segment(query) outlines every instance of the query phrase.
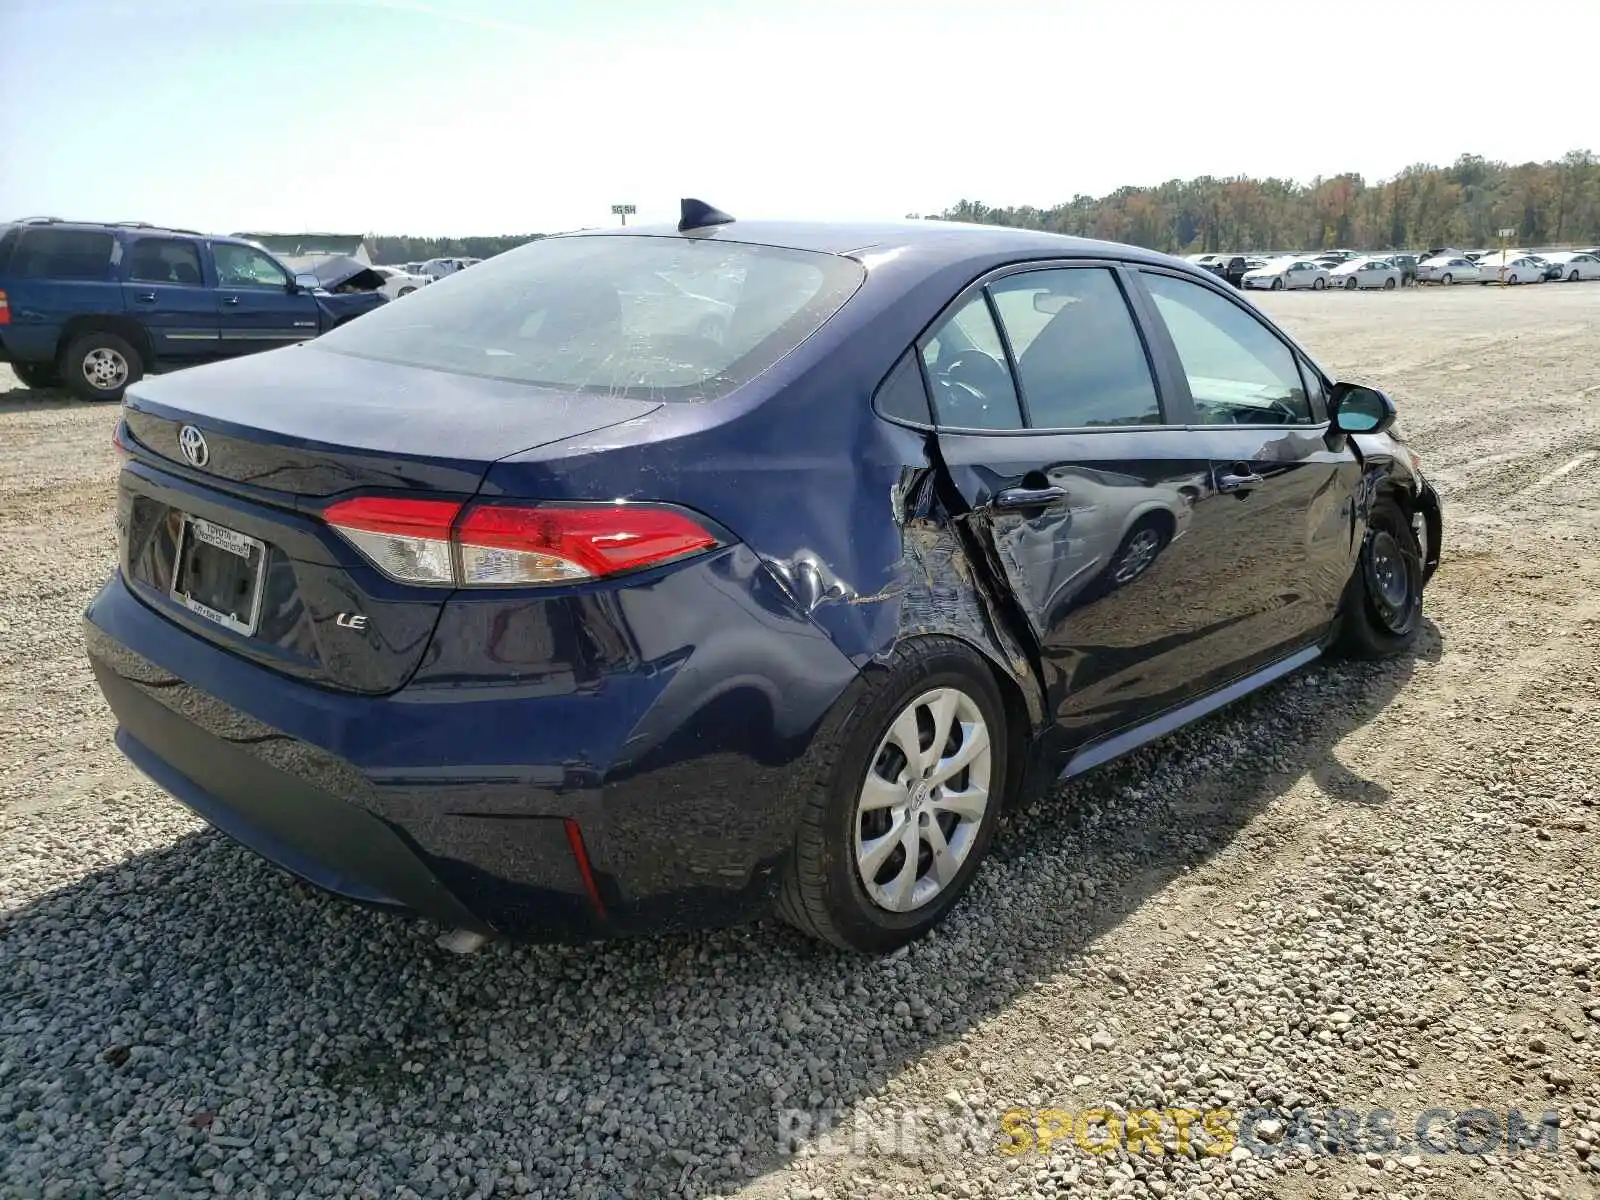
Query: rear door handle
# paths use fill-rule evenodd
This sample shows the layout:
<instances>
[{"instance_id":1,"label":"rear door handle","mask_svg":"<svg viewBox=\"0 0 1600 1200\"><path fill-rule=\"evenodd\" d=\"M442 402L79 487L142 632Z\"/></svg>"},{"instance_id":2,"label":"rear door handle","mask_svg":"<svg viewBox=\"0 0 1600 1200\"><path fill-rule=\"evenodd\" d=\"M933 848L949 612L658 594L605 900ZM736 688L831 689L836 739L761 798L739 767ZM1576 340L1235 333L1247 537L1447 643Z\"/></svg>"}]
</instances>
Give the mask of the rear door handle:
<instances>
[{"instance_id":1,"label":"rear door handle","mask_svg":"<svg viewBox=\"0 0 1600 1200\"><path fill-rule=\"evenodd\" d=\"M224 296L222 299L222 303L230 305L237 305L240 299L236 296Z\"/></svg>"},{"instance_id":2,"label":"rear door handle","mask_svg":"<svg viewBox=\"0 0 1600 1200\"><path fill-rule=\"evenodd\" d=\"M1007 510L1015 510L1046 507L1064 502L1068 499L1068 493L1064 488L1057 486L1048 486L1043 488L1008 488L996 494L992 503L995 508Z\"/></svg>"},{"instance_id":3,"label":"rear door handle","mask_svg":"<svg viewBox=\"0 0 1600 1200\"><path fill-rule=\"evenodd\" d=\"M140 302L155 302L157 298L155 293L150 292L136 294L135 299Z\"/></svg>"},{"instance_id":4,"label":"rear door handle","mask_svg":"<svg viewBox=\"0 0 1600 1200\"><path fill-rule=\"evenodd\" d=\"M1251 471L1245 473L1227 472L1220 474L1217 479L1217 491L1222 492L1244 491L1253 487L1261 485L1264 481L1260 475Z\"/></svg>"}]
</instances>

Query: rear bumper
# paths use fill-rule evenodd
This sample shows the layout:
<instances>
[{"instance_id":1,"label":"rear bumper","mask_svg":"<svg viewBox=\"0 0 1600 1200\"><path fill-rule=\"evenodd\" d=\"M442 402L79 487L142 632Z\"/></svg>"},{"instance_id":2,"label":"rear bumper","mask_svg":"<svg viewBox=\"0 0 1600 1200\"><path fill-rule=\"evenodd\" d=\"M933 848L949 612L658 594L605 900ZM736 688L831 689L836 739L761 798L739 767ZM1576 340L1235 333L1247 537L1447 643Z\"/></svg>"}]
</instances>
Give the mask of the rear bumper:
<instances>
[{"instance_id":1,"label":"rear bumper","mask_svg":"<svg viewBox=\"0 0 1600 1200\"><path fill-rule=\"evenodd\" d=\"M127 588L119 572L94 599L84 616L87 651L98 682L118 721L117 744L144 773L222 832L318 887L366 904L414 911L447 925L517 936L568 939L736 923L767 910L792 837L813 731L857 673L849 661L807 620L768 621L761 631L727 618L727 642L713 638L642 680L554 695L500 682L432 688L413 686L385 698L336 693L282 676L194 637L147 607ZM706 565L706 605L728 604L730 571L742 562L737 554ZM729 649L748 647L755 632L763 650L730 660ZM778 678L773 661L787 662L791 677ZM764 653L776 641L786 654Z\"/></svg>"}]
</instances>

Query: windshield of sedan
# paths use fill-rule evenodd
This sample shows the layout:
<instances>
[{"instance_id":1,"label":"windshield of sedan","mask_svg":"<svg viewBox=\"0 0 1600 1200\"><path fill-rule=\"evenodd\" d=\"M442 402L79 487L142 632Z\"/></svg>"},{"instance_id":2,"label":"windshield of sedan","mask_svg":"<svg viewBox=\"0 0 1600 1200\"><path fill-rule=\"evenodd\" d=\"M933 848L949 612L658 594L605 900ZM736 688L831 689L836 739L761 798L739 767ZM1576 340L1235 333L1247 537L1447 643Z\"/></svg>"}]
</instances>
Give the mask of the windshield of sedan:
<instances>
[{"instance_id":1,"label":"windshield of sedan","mask_svg":"<svg viewBox=\"0 0 1600 1200\"><path fill-rule=\"evenodd\" d=\"M710 239L644 235L578 236L547 238L455 274L317 338L318 348L381 361L575 391L650 399L694 401L713 399L758 375L817 331L850 298L865 276L860 263L834 255Z\"/></svg>"}]
</instances>

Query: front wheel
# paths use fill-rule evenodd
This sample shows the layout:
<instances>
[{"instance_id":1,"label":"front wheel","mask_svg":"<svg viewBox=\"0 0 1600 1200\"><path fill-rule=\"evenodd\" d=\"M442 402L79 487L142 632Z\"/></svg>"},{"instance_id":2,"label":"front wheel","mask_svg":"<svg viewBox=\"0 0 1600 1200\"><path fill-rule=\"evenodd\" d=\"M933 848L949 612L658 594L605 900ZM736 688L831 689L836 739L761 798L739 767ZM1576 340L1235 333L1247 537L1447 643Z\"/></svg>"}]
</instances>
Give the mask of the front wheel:
<instances>
[{"instance_id":1,"label":"front wheel","mask_svg":"<svg viewBox=\"0 0 1600 1200\"><path fill-rule=\"evenodd\" d=\"M1413 646L1420 630L1424 579L1422 552L1415 530L1395 500L1386 496L1377 501L1370 516L1366 534L1355 571L1346 588L1336 646L1347 657L1366 659L1384 658L1403 653Z\"/></svg>"},{"instance_id":2,"label":"front wheel","mask_svg":"<svg viewBox=\"0 0 1600 1200\"><path fill-rule=\"evenodd\" d=\"M80 399L90 401L119 401L126 387L143 377L144 365L141 355L128 341L113 333L97 331L81 335L69 344L62 356L61 369L68 387Z\"/></svg>"},{"instance_id":3,"label":"front wheel","mask_svg":"<svg viewBox=\"0 0 1600 1200\"><path fill-rule=\"evenodd\" d=\"M1397 286L1394 278L1390 277L1385 280L1384 286L1384 290L1393 290Z\"/></svg>"},{"instance_id":4,"label":"front wheel","mask_svg":"<svg viewBox=\"0 0 1600 1200\"><path fill-rule=\"evenodd\" d=\"M823 726L813 750L823 768L819 784L806 800L778 903L778 914L796 929L843 948L869 953L888 953L933 929L968 888L989 843L1004 797L1009 768L1005 708L989 665L971 649L948 639L927 637L898 650L891 667Z\"/></svg>"},{"instance_id":5,"label":"front wheel","mask_svg":"<svg viewBox=\"0 0 1600 1200\"><path fill-rule=\"evenodd\" d=\"M1271 287L1271 290L1283 290L1285 286L1284 281L1282 277L1278 277L1273 280Z\"/></svg>"},{"instance_id":6,"label":"front wheel","mask_svg":"<svg viewBox=\"0 0 1600 1200\"><path fill-rule=\"evenodd\" d=\"M1323 290L1325 286L1325 280L1319 276L1318 278L1314 279L1312 285L1312 290Z\"/></svg>"},{"instance_id":7,"label":"front wheel","mask_svg":"<svg viewBox=\"0 0 1600 1200\"><path fill-rule=\"evenodd\" d=\"M1506 280L1507 285L1515 285L1519 283L1518 275L1512 273Z\"/></svg>"},{"instance_id":8,"label":"front wheel","mask_svg":"<svg viewBox=\"0 0 1600 1200\"><path fill-rule=\"evenodd\" d=\"M1447 286L1453 284L1453 275L1447 273L1440 278L1440 283Z\"/></svg>"},{"instance_id":9,"label":"front wheel","mask_svg":"<svg viewBox=\"0 0 1600 1200\"><path fill-rule=\"evenodd\" d=\"M1353 275L1344 283L1345 290L1356 290L1358 287L1358 281Z\"/></svg>"},{"instance_id":10,"label":"front wheel","mask_svg":"<svg viewBox=\"0 0 1600 1200\"><path fill-rule=\"evenodd\" d=\"M1580 279L1580 274L1578 270L1573 270L1568 277L1568 282L1578 282Z\"/></svg>"},{"instance_id":11,"label":"front wheel","mask_svg":"<svg viewBox=\"0 0 1600 1200\"><path fill-rule=\"evenodd\" d=\"M32 389L41 389L58 387L61 382L58 370L53 363L29 363L17 362L11 364L12 370L25 387Z\"/></svg>"}]
</instances>

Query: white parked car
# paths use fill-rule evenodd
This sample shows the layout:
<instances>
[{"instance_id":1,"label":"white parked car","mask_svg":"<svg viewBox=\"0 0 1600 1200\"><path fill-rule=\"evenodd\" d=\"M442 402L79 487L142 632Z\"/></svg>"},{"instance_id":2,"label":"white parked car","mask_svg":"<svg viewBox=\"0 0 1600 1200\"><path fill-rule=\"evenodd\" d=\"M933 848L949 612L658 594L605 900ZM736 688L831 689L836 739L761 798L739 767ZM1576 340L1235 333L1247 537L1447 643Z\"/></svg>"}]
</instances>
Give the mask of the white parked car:
<instances>
[{"instance_id":1,"label":"white parked car","mask_svg":"<svg viewBox=\"0 0 1600 1200\"><path fill-rule=\"evenodd\" d=\"M410 273L398 267L386 266L373 266L373 270L384 277L385 281L379 290L392 300L411 293L434 281L429 276Z\"/></svg>"},{"instance_id":2,"label":"white parked car","mask_svg":"<svg viewBox=\"0 0 1600 1200\"><path fill-rule=\"evenodd\" d=\"M1351 290L1362 288L1380 288L1388 291L1401 286L1402 272L1392 261L1381 257L1363 257L1349 260L1331 270L1330 285Z\"/></svg>"},{"instance_id":3,"label":"white parked car","mask_svg":"<svg viewBox=\"0 0 1600 1200\"><path fill-rule=\"evenodd\" d=\"M1418 280L1446 284L1477 282L1482 274L1478 266L1463 256L1443 255L1420 262L1417 269Z\"/></svg>"},{"instance_id":4,"label":"white parked car","mask_svg":"<svg viewBox=\"0 0 1600 1200\"><path fill-rule=\"evenodd\" d=\"M1562 280L1571 282L1600 279L1600 254L1593 252L1552 252L1542 257L1549 263L1560 268Z\"/></svg>"},{"instance_id":5,"label":"white parked car","mask_svg":"<svg viewBox=\"0 0 1600 1200\"><path fill-rule=\"evenodd\" d=\"M463 270L482 261L478 258L466 257L442 257L428 260L420 265L420 273L436 280Z\"/></svg>"},{"instance_id":6,"label":"white parked car","mask_svg":"<svg viewBox=\"0 0 1600 1200\"><path fill-rule=\"evenodd\" d=\"M1482 274L1478 282L1485 284L1502 282L1508 285L1514 285L1544 282L1547 264L1541 259L1515 250L1485 254L1476 264Z\"/></svg>"},{"instance_id":7,"label":"white parked car","mask_svg":"<svg viewBox=\"0 0 1600 1200\"><path fill-rule=\"evenodd\" d=\"M1279 290L1299 288L1315 290L1321 290L1328 286L1329 274L1327 269L1308 259L1284 258L1272 261L1258 268L1246 272L1242 279L1243 288Z\"/></svg>"}]
</instances>

